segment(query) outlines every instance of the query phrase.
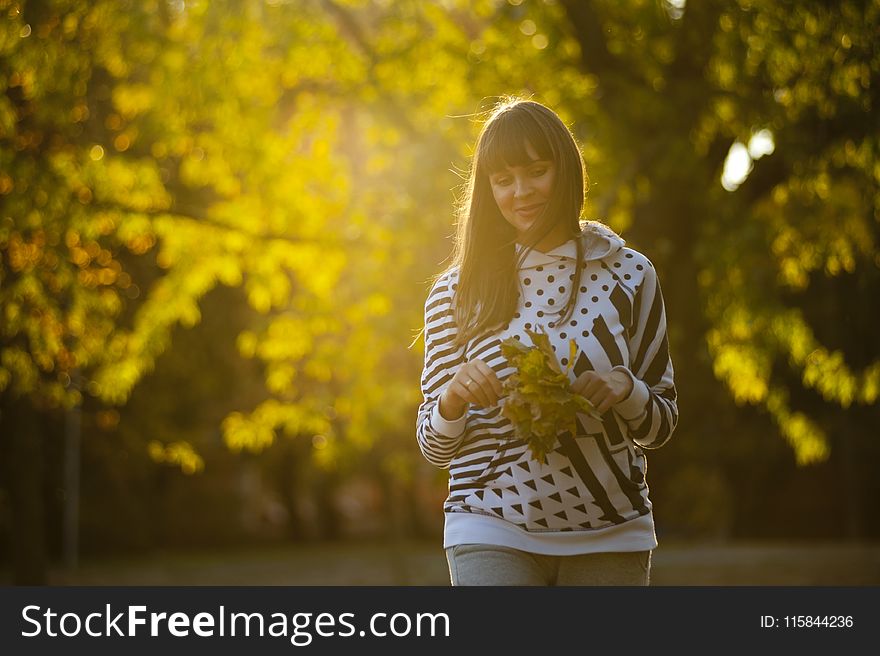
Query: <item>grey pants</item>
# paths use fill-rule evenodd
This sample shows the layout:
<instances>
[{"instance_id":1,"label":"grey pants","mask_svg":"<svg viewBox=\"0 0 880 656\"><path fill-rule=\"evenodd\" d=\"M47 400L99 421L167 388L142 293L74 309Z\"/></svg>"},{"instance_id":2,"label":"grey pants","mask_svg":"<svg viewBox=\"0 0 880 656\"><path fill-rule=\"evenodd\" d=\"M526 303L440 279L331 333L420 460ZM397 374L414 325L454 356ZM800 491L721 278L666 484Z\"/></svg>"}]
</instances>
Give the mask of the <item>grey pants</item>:
<instances>
[{"instance_id":1,"label":"grey pants","mask_svg":"<svg viewBox=\"0 0 880 656\"><path fill-rule=\"evenodd\" d=\"M651 551L594 553L568 556L552 556L532 553L501 546L481 544L463 544L447 548L446 552L452 586L649 586Z\"/></svg>"}]
</instances>

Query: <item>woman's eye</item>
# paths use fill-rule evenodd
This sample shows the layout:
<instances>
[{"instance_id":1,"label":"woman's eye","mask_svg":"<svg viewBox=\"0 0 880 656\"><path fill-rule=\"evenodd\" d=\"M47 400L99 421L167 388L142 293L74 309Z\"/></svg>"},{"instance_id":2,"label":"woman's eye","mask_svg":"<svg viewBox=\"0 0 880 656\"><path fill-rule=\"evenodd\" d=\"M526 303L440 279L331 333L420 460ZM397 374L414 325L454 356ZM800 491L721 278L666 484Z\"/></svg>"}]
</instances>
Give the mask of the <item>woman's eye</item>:
<instances>
[{"instance_id":1,"label":"woman's eye","mask_svg":"<svg viewBox=\"0 0 880 656\"><path fill-rule=\"evenodd\" d=\"M500 179L496 179L495 184L501 186L505 186L509 185L511 181L510 180L509 178L502 178Z\"/></svg>"},{"instance_id":2,"label":"woman's eye","mask_svg":"<svg viewBox=\"0 0 880 656\"><path fill-rule=\"evenodd\" d=\"M535 177L539 177L545 174L547 170L546 168L542 168L538 169L533 169L531 174Z\"/></svg>"}]
</instances>

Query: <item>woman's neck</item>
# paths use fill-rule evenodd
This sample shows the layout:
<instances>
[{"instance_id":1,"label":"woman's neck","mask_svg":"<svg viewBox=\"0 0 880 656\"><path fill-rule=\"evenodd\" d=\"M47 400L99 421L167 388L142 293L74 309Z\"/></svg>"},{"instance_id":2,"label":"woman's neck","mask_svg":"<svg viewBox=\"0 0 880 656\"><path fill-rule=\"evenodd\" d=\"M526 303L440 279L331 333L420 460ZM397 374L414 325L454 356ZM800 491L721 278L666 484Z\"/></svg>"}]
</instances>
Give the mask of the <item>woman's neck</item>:
<instances>
[{"instance_id":1,"label":"woman's neck","mask_svg":"<svg viewBox=\"0 0 880 656\"><path fill-rule=\"evenodd\" d=\"M533 249L545 253L555 249L572 239L574 237L562 230L554 230L535 244ZM517 239L518 243L525 245L521 234Z\"/></svg>"}]
</instances>

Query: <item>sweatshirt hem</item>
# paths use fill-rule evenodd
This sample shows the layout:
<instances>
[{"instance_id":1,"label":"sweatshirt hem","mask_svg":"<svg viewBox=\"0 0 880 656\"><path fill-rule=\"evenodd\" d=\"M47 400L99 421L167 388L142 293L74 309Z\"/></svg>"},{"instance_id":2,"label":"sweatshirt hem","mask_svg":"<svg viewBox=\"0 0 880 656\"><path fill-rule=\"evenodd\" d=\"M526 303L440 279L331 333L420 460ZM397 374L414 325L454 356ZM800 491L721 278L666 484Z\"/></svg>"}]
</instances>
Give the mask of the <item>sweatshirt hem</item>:
<instances>
[{"instance_id":1,"label":"sweatshirt hem","mask_svg":"<svg viewBox=\"0 0 880 656\"><path fill-rule=\"evenodd\" d=\"M653 516L651 512L620 524L615 524L604 528L573 531L550 531L538 533L530 533L503 519L467 512L446 512L443 548L447 548L461 544L492 544L545 555L573 555L604 552L625 552L651 550L657 547Z\"/></svg>"}]
</instances>

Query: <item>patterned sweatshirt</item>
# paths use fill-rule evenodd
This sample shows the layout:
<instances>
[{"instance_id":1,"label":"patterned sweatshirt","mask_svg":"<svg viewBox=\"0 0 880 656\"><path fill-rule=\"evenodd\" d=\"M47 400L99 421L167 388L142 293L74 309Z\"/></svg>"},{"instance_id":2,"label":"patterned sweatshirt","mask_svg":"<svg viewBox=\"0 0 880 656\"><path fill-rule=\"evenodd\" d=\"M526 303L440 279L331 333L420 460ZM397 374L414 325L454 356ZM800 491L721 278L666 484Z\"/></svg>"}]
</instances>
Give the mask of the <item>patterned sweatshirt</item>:
<instances>
[{"instance_id":1,"label":"patterned sweatshirt","mask_svg":"<svg viewBox=\"0 0 880 656\"><path fill-rule=\"evenodd\" d=\"M426 460L449 471L449 494L444 505L445 523L444 547L467 543L489 543L543 554L562 555L609 551L640 551L657 547L646 477L645 449L659 447L670 438L678 419L672 362L669 354L664 303L655 270L648 258L624 245L623 239L601 223L587 222L582 234L586 259L574 312L564 324L557 325L573 284L576 247L574 239L546 253L534 250L528 254L519 271L520 291L519 308L509 324L494 332L472 338L467 344L456 348L452 342L457 330L453 312L459 270L449 271L436 281L425 302L425 362L421 380L423 399L417 417L417 439ZM439 414L438 399L460 366L471 359L483 359L502 381L514 372L501 353L500 342L511 336L531 345L525 329L545 329L563 368L568 365L569 339L577 341L576 361L569 374L572 381L584 371L622 370L633 379L632 392L599 420L579 413L577 435L563 434L543 465L532 457L526 442L514 438L512 425L501 413L500 404L486 409L469 405L461 418L449 422Z\"/></svg>"}]
</instances>

